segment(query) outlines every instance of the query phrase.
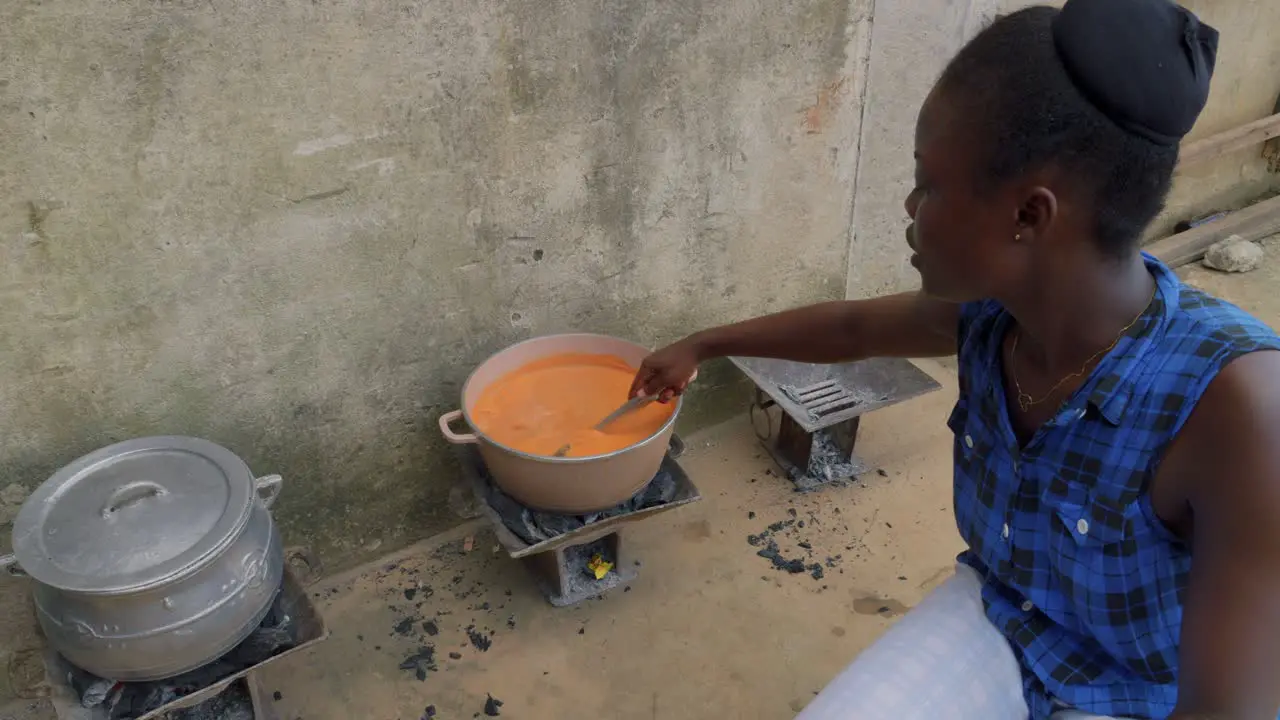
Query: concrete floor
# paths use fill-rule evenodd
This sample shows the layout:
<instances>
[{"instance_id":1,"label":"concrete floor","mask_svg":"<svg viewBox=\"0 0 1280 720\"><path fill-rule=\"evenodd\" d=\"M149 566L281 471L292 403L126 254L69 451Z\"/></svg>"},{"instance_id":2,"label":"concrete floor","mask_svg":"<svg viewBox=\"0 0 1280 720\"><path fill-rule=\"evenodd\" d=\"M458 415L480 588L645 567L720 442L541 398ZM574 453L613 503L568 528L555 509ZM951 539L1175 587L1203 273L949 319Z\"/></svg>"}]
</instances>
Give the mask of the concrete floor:
<instances>
[{"instance_id":1,"label":"concrete floor","mask_svg":"<svg viewBox=\"0 0 1280 720\"><path fill-rule=\"evenodd\" d=\"M955 395L953 362L919 363L945 386L941 391L870 415L863 422L858 451L885 470L853 485L800 496L773 472L745 417L691 438L681 462L702 492L703 501L631 526L624 533L626 550L641 563L638 578L626 589L574 608L556 609L546 603L523 567L500 552L486 524L477 521L361 569L322 581L312 588L333 635L313 650L281 661L262 674L263 684L282 720L419 720L432 705L440 719L483 717L487 698L500 699L502 717L564 719L792 718L834 674L949 574L961 545L951 518L950 443L944 420ZM1253 273L1232 277L1190 266L1180 271L1185 280L1248 309L1280 328L1280 262L1269 261ZM746 540L772 523L795 518L795 526L776 537L784 556L834 560L822 579L776 571ZM46 702L0 703L0 717L33 720L53 717ZM401 661L428 645L434 647L437 669L420 681ZM483 652L468 638L468 626L492 644ZM31 623L23 614L7 613L6 622ZM1269 256L1280 252L1280 243L1268 243Z\"/></svg>"},{"instance_id":2,"label":"concrete floor","mask_svg":"<svg viewBox=\"0 0 1280 720\"><path fill-rule=\"evenodd\" d=\"M358 717L416 720L433 704L441 718L469 718L482 712L489 695L503 702L502 715L520 718L789 718L898 615L949 574L960 543L953 526L945 418L954 397L954 385L944 367L926 364L947 386L929 396L873 414L863 424L860 452L886 470L854 485L801 496L774 473L745 418L692 438L682 463L704 495L702 501L629 527L623 544L641 564L639 577L626 589L574 608L556 609L546 603L521 565L496 551L494 535L478 523L314 588L334 633L324 644L263 674L264 689L281 694L276 705L283 719L335 720ZM822 579L775 570L746 539L775 522L794 518L797 524L777 538L786 557L833 558ZM434 645L438 669L421 681L398 665L424 645ZM465 628L473 625L493 643L483 653L469 641ZM410 617L414 628L407 636L394 628ZM439 628L435 637L421 629L430 620ZM462 552L465 536L474 537L474 550Z\"/></svg>"}]
</instances>

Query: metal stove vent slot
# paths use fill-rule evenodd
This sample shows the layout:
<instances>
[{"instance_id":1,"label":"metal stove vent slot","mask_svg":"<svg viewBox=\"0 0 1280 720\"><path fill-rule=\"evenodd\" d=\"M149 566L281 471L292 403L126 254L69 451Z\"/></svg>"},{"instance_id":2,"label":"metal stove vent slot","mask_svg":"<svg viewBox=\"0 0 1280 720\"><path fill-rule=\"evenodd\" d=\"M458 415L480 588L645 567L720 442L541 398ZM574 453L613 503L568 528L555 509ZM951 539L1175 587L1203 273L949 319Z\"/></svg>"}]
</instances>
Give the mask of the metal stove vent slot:
<instances>
[{"instance_id":1,"label":"metal stove vent slot","mask_svg":"<svg viewBox=\"0 0 1280 720\"><path fill-rule=\"evenodd\" d=\"M860 404L863 400L837 381L829 379L821 382L799 388L789 385L779 385L779 389L793 402L805 409L812 420L818 420L825 416L834 414Z\"/></svg>"}]
</instances>

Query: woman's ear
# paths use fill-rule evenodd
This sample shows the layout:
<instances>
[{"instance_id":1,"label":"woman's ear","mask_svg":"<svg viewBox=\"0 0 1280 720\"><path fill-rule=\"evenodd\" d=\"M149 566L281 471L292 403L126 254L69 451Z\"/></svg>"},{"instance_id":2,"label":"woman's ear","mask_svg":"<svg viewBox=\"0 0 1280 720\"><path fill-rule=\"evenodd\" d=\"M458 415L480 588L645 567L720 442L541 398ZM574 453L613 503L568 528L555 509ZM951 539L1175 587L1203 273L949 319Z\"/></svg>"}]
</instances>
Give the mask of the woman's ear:
<instances>
[{"instance_id":1,"label":"woman's ear","mask_svg":"<svg viewBox=\"0 0 1280 720\"><path fill-rule=\"evenodd\" d=\"M1019 240L1026 242L1044 236L1055 220L1058 210L1057 198L1052 191L1042 186L1029 188L1019 203L1015 218L1016 234Z\"/></svg>"}]
</instances>

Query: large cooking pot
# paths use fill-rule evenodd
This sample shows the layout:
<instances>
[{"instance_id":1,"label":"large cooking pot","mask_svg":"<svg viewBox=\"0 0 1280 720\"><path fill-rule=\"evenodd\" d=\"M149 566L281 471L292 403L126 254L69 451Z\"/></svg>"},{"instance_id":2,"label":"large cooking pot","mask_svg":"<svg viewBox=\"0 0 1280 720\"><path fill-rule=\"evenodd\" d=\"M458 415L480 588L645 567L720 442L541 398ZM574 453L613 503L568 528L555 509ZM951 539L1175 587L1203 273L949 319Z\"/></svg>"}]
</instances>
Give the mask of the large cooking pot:
<instances>
[{"instance_id":1,"label":"large cooking pot","mask_svg":"<svg viewBox=\"0 0 1280 720\"><path fill-rule=\"evenodd\" d=\"M13 527L13 555L0 557L0 566L32 578L38 619L50 645L76 666L104 678L121 681L146 681L170 677L199 667L220 657L249 635L265 617L283 578L283 545L268 509L283 485L279 475L255 479L246 464L232 452L209 441L185 437L154 437L125 441L91 453L60 470L41 485L22 506Z\"/></svg>"},{"instance_id":2,"label":"large cooking pot","mask_svg":"<svg viewBox=\"0 0 1280 720\"><path fill-rule=\"evenodd\" d=\"M624 502L645 486L657 474L667 449L682 402L678 400L672 416L659 430L646 439L616 452L595 456L558 458L525 453L495 441L476 428L470 412L483 391L502 376L540 358L566 353L606 354L616 356L637 367L651 351L640 345L608 336L591 334L565 334L535 338L516 344L490 357L469 376L462 390L462 408L443 415L438 422L444 437L453 444L475 444L495 484L508 495L531 508L557 513L578 514L605 510ZM473 429L471 433L457 433L451 427L460 417Z\"/></svg>"}]
</instances>

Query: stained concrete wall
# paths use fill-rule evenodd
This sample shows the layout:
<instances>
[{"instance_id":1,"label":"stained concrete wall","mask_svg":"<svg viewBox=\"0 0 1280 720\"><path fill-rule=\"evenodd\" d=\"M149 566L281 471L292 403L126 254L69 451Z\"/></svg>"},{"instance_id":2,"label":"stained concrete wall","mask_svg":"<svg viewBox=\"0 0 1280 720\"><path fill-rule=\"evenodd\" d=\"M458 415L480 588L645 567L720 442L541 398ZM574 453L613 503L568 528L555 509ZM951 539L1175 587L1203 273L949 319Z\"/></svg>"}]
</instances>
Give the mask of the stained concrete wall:
<instances>
[{"instance_id":1,"label":"stained concrete wall","mask_svg":"<svg viewBox=\"0 0 1280 720\"><path fill-rule=\"evenodd\" d=\"M903 205L913 185L914 130L919 107L953 54L998 12L997 0L881 0L876 6L867 67L867 81L858 171L847 261L846 297L863 299L918 286L918 275L910 265L904 234L909 221Z\"/></svg>"},{"instance_id":2,"label":"stained concrete wall","mask_svg":"<svg viewBox=\"0 0 1280 720\"><path fill-rule=\"evenodd\" d=\"M1280 28L1280 4L1255 0L1224 2L1217 0L1183 0L1184 4L1221 32L1216 70L1209 102L1188 139L1192 140L1224 131L1275 113L1280 92L1280 44L1275 41ZM1188 165L1180 169L1167 210L1152 228L1153 237L1170 233L1175 222L1224 209L1232 209L1280 189L1280 177L1268 171L1259 145L1204 162Z\"/></svg>"},{"instance_id":3,"label":"stained concrete wall","mask_svg":"<svg viewBox=\"0 0 1280 720\"><path fill-rule=\"evenodd\" d=\"M868 67L868 79L846 284L847 297L868 297L917 286L918 277L907 261L903 232L908 223L902 204L912 185L912 137L918 108L952 53L997 15L1040 3L1061 6L1062 2L1031 3L1024 0L880 0L876 5ZM1221 41L1210 101L1187 141L1217 133L1272 114L1280 91L1280 45L1273 40L1280 25L1280 4L1256 1L1181 0L1183 4L1220 31ZM1268 172L1259 145L1214 159L1181 168L1166 209L1150 229L1149 238L1167 237L1177 221L1199 217L1223 209L1233 209L1280 189L1280 178Z\"/></svg>"},{"instance_id":4,"label":"stained concrete wall","mask_svg":"<svg viewBox=\"0 0 1280 720\"><path fill-rule=\"evenodd\" d=\"M877 0L850 0L514 1L482 0L52 1L14 0L0 4L0 276L0 410L10 422L0 444L0 524L11 518L28 491L62 463L112 440L152 433L194 434L218 440L289 483L277 513L291 542L311 546L333 568L456 523L445 499L455 476L434 419L455 405L461 380L485 356L524 337L567 330L605 331L655 345L705 325L829 297L873 295L914 285L902 239L915 111L950 54L1010 0ZM1224 32L1214 96L1195 134L1211 133L1269 113L1280 86L1278 48L1266 38L1280 23L1280 5L1205 2L1190 5ZM1242 200L1276 186L1253 150L1187 169L1164 222ZM732 376L710 369L690 407L692 425L743 401Z\"/></svg>"},{"instance_id":5,"label":"stained concrete wall","mask_svg":"<svg viewBox=\"0 0 1280 720\"><path fill-rule=\"evenodd\" d=\"M148 434L190 434L218 440L243 456L258 473L279 472L288 483L276 511L290 543L310 545L331 569L454 524L445 499L456 474L435 428L435 417L455 406L464 376L489 354L525 337L570 330L606 332L648 343L670 340L695 327L843 294L869 14L870 0L671 0L646 2L555 0L170 0L7 0L0 5L0 410L7 422L0 444L0 522L11 518L26 493L60 465L107 442Z\"/></svg>"}]
</instances>

